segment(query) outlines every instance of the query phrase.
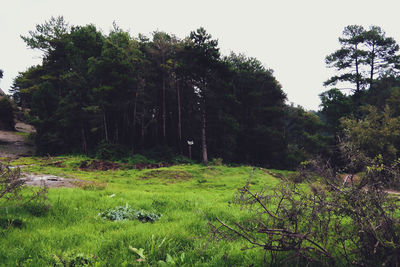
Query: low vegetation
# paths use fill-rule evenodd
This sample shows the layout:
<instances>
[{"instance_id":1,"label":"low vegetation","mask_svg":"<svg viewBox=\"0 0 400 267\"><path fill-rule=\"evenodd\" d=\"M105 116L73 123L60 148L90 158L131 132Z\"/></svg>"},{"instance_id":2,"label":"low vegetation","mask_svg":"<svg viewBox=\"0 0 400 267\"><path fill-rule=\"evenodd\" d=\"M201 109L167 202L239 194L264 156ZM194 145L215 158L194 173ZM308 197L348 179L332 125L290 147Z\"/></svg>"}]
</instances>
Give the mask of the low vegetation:
<instances>
[{"instance_id":1,"label":"low vegetation","mask_svg":"<svg viewBox=\"0 0 400 267\"><path fill-rule=\"evenodd\" d=\"M0 261L6 265L35 266L61 265L68 266L80 266L85 263L102 266L111 263L116 266L149 265L175 264L188 266L197 265L247 265L251 263L262 265L264 256L257 251L241 251L246 243L239 240L235 243L214 241L210 235L209 220L239 218L245 219L250 214L231 204L237 188L245 184L252 167L203 166L195 164L170 166L156 169L119 169L82 171L80 167L81 163L91 159L81 156L65 156L49 158L20 158L11 165L24 165L22 172L44 173L87 181L91 186L87 187L79 186L72 188L49 188L48 199L49 209L43 209L39 203L29 206L20 206L1 210L2 221L0 231ZM256 169L251 184L252 188L260 189L266 184L272 187L279 183L278 179L271 176L260 169ZM129 248L135 248L142 256ZM5 207L3 200L0 207Z\"/></svg>"}]
</instances>

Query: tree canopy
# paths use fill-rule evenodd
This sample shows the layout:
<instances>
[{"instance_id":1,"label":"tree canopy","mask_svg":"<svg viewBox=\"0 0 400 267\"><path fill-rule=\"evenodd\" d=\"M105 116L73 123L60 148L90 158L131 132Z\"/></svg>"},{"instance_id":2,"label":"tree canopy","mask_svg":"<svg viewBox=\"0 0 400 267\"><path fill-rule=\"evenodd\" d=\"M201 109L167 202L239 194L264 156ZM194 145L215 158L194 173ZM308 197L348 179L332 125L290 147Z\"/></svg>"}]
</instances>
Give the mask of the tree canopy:
<instances>
[{"instance_id":1,"label":"tree canopy","mask_svg":"<svg viewBox=\"0 0 400 267\"><path fill-rule=\"evenodd\" d=\"M220 55L217 41L203 27L191 32L188 37L181 39L168 33L155 31L150 39L142 35L134 37L114 24L113 29L106 36L93 25L71 26L61 17L50 19L22 38L30 48L44 51L42 63L20 73L14 82L12 90L16 102L20 105L31 109L30 116L37 130L36 142L41 153L61 153L80 152L89 153L105 146L120 146L128 153L140 153L158 155L188 154L187 140L193 141L193 157L207 164L208 158L220 157L229 162L245 162L269 166L284 166L287 144L284 132L284 109L286 97L271 70L266 68L258 60L233 53L225 58Z\"/></svg>"}]
</instances>

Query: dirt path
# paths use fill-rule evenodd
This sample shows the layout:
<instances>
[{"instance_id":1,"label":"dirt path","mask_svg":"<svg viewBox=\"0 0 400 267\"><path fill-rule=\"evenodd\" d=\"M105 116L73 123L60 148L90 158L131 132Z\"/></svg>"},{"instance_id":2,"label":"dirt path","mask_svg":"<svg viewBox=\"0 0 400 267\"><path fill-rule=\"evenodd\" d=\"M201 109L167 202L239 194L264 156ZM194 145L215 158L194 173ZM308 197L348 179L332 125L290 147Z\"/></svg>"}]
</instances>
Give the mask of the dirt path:
<instances>
[{"instance_id":1,"label":"dirt path","mask_svg":"<svg viewBox=\"0 0 400 267\"><path fill-rule=\"evenodd\" d=\"M0 131L0 157L13 158L17 158L23 156L30 156L34 154L35 148L32 141L28 139L28 135L33 132L34 132L34 128L32 126L19 122L18 122L15 127L17 131Z\"/></svg>"},{"instance_id":2,"label":"dirt path","mask_svg":"<svg viewBox=\"0 0 400 267\"><path fill-rule=\"evenodd\" d=\"M28 138L29 134L35 132L35 129L30 125L24 123L18 122L15 126L16 131L4 131L0 130L0 158L6 158L13 159L26 156L30 156L34 155L35 147L32 140ZM37 174L21 172L21 179L25 180L25 184L31 186L61 187L76 187L76 183L81 183L86 181L77 179L73 179L60 177L52 175L42 174Z\"/></svg>"},{"instance_id":3,"label":"dirt path","mask_svg":"<svg viewBox=\"0 0 400 267\"><path fill-rule=\"evenodd\" d=\"M58 177L58 176L42 174L22 173L22 176L25 181L26 186L27 185L34 186L45 186L50 188L59 187L66 187L70 188L72 187L76 187L76 183L82 182L83 180Z\"/></svg>"}]
</instances>

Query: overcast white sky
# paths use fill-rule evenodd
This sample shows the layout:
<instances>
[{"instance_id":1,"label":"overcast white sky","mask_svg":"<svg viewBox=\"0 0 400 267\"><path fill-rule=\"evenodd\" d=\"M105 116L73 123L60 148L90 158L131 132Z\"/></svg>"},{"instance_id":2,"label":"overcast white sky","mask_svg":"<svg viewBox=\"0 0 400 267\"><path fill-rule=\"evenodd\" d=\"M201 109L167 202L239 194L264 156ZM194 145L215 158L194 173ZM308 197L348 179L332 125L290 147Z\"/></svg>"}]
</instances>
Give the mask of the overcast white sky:
<instances>
[{"instance_id":1,"label":"overcast white sky","mask_svg":"<svg viewBox=\"0 0 400 267\"><path fill-rule=\"evenodd\" d=\"M318 109L320 102L318 95L329 88L323 88L322 83L333 73L325 67L324 58L339 47L338 38L346 25L357 24L365 26L374 25L382 26L387 36L394 37L400 44L400 23L399 16L400 0L382 0L378 1L362 0L300 0L261 1L253 0L242 1L228 0L158 0L137 1L133 0L61 0L0 0L0 69L4 69L4 78L0 82L0 87L7 92L18 72L26 70L30 66L41 62L41 54L28 49L19 36L28 34L29 30L34 30L36 24L42 24L52 16L62 15L72 25L84 25L92 23L98 26L104 33L108 33L114 20L122 29L130 31L135 37L139 32L148 36L155 30L161 30L183 38L202 25L218 41L222 53L226 55L231 51L258 58L265 66L274 70L275 76L282 86L290 102L301 105L307 109Z\"/></svg>"}]
</instances>

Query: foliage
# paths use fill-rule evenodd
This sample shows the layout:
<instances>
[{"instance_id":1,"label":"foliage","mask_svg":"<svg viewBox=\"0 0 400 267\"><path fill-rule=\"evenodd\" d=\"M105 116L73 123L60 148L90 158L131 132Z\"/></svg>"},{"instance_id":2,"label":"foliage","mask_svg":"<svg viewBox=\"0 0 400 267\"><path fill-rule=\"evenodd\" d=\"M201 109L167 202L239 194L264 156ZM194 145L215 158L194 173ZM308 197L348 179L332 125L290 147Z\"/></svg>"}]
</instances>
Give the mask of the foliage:
<instances>
[{"instance_id":1,"label":"foliage","mask_svg":"<svg viewBox=\"0 0 400 267\"><path fill-rule=\"evenodd\" d=\"M386 36L384 31L379 26L370 26L369 30L365 30L362 26L356 25L350 25L344 28L343 37L339 38L341 48L326 57L326 63L337 70L340 74L331 77L324 85L334 85L338 82L349 82L356 85L355 91L365 90L367 83L371 89L376 76L381 77L392 73L399 68L400 56L398 55L399 47L393 38Z\"/></svg>"},{"instance_id":2,"label":"foliage","mask_svg":"<svg viewBox=\"0 0 400 267\"><path fill-rule=\"evenodd\" d=\"M289 169L296 169L300 163L311 158L316 155L324 156L328 158L330 152L327 146L329 139L323 135L325 126L319 117L315 114L305 110L301 107L287 106L285 109L285 139L288 144L287 151L286 162L285 166Z\"/></svg>"},{"instance_id":3,"label":"foliage","mask_svg":"<svg viewBox=\"0 0 400 267\"><path fill-rule=\"evenodd\" d=\"M223 164L223 159L221 158L213 158L210 163L211 166L222 166Z\"/></svg>"},{"instance_id":4,"label":"foliage","mask_svg":"<svg viewBox=\"0 0 400 267\"><path fill-rule=\"evenodd\" d=\"M120 160L127 157L129 152L126 148L121 145L117 144L112 144L103 142L98 145L96 149L96 158L106 160L114 160L112 161Z\"/></svg>"},{"instance_id":5,"label":"foliage","mask_svg":"<svg viewBox=\"0 0 400 267\"><path fill-rule=\"evenodd\" d=\"M115 25L108 35L103 34L94 25L78 26L69 26L61 16L39 25L23 39L30 48L44 51L42 63L20 73L14 82L12 91L15 101L21 106L30 108L30 118L37 131L36 143L40 154L77 153L89 153L99 147L99 158L120 159L118 146L124 147L128 151L142 154L149 158L158 158L169 161L178 154L188 156L187 140L195 141L192 147L193 160L220 157L229 162L241 162L278 166L284 162L280 152L285 149L286 143L283 135L284 101L286 97L271 70L266 68L256 59L234 54L224 58L220 54L217 42L203 27L191 32L187 38L181 40L172 35L162 32L154 32L151 40L142 35L135 38ZM159 155L147 155L152 152Z\"/></svg>"},{"instance_id":6,"label":"foliage","mask_svg":"<svg viewBox=\"0 0 400 267\"><path fill-rule=\"evenodd\" d=\"M400 141L400 117L393 117L390 109L388 105L383 111L378 111L376 107L372 106L365 107L366 113L365 117L360 120L343 118L341 121L341 126L343 127L344 137L350 138L355 146L363 153L370 158L374 158L381 154L387 163L393 162L399 156L397 149L397 145Z\"/></svg>"},{"instance_id":7,"label":"foliage","mask_svg":"<svg viewBox=\"0 0 400 267\"><path fill-rule=\"evenodd\" d=\"M153 223L161 218L161 214L158 214L153 212L142 210L137 210L133 209L127 204L124 206L118 206L112 209L107 210L99 214L100 217L113 221L132 220L138 220L144 223L149 222Z\"/></svg>"}]
</instances>

